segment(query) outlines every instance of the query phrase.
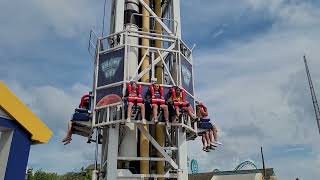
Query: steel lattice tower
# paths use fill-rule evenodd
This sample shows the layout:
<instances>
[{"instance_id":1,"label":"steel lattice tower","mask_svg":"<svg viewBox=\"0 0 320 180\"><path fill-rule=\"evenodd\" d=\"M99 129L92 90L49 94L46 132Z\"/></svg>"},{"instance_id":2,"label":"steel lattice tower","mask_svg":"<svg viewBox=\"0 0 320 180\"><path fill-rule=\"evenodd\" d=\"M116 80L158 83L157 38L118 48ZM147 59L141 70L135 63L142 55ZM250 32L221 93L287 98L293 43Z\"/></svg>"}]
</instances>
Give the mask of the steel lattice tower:
<instances>
[{"instance_id":1,"label":"steel lattice tower","mask_svg":"<svg viewBox=\"0 0 320 180\"><path fill-rule=\"evenodd\" d=\"M122 100L126 93L128 84L133 81L138 82L141 86L143 98L152 82L156 82L162 85L167 96L172 87L178 86L185 89L187 100L195 110L195 101L192 50L183 42L181 33L180 0L153 0L112 0L111 6L110 35L98 37L92 30L90 34L89 49L94 57L93 98L92 132L96 132L96 158L95 169L92 180L137 179L155 179L162 180L167 179L188 180L187 154L187 141L193 141L198 135L198 129L197 122L193 122L187 115L181 116L177 122L171 122L169 129L164 122L155 123L151 121L142 124L140 116L127 118L126 104Z\"/></svg>"}]
</instances>

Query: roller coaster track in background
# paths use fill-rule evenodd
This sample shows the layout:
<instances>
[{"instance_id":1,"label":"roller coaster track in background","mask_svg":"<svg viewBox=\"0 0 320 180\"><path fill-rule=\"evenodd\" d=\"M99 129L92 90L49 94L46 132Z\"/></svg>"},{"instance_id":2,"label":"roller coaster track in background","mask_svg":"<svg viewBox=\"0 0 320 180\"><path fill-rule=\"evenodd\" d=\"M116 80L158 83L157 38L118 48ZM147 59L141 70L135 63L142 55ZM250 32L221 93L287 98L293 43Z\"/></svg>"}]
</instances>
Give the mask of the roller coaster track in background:
<instances>
[{"instance_id":1,"label":"roller coaster track in background","mask_svg":"<svg viewBox=\"0 0 320 180\"><path fill-rule=\"evenodd\" d=\"M235 171L240 170L242 170L244 167L249 166L255 169L258 169L256 165L251 161L244 161L242 162L234 169Z\"/></svg>"},{"instance_id":2,"label":"roller coaster track in background","mask_svg":"<svg viewBox=\"0 0 320 180\"><path fill-rule=\"evenodd\" d=\"M242 162L237 166L236 167L234 170L234 171L241 170L245 167L248 166L253 168L254 169L258 169L256 165L251 161L247 160L248 161L244 161ZM220 172L220 170L218 169L214 169L213 172Z\"/></svg>"}]
</instances>

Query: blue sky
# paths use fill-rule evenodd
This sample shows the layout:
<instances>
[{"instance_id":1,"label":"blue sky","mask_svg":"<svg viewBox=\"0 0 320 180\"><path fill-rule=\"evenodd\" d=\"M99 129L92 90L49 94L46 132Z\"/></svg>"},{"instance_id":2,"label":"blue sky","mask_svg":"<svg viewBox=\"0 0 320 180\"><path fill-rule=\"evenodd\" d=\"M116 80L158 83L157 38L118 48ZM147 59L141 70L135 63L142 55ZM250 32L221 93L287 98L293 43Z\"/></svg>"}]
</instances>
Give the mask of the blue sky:
<instances>
[{"instance_id":1,"label":"blue sky","mask_svg":"<svg viewBox=\"0 0 320 180\"><path fill-rule=\"evenodd\" d=\"M252 160L261 168L259 152L260 145L264 147L267 167L273 167L280 179L288 180L297 177L310 180L320 176L320 146L310 96L302 59L303 54L307 54L316 89L320 89L320 72L316 70L320 65L320 52L318 48L320 41L320 3L315 0L201 0L181 1L181 7L183 39L191 46L197 44L194 55L197 96L208 104L211 114L220 130L220 136L224 146L212 153L201 152L199 140L189 143L189 156L199 161L201 171L209 171L217 168L221 170L233 170L241 161ZM66 124L81 95L90 89L92 81L92 60L87 50L88 36L91 28L100 33L103 1L73 0L66 1L32 0L28 1L14 0L1 0L0 9L0 78L42 118L56 133L48 145L32 147L29 167L61 172L76 170L93 162L94 146L86 144L85 140L75 136L73 143L69 146L63 146L60 142L66 129Z\"/></svg>"}]
</instances>

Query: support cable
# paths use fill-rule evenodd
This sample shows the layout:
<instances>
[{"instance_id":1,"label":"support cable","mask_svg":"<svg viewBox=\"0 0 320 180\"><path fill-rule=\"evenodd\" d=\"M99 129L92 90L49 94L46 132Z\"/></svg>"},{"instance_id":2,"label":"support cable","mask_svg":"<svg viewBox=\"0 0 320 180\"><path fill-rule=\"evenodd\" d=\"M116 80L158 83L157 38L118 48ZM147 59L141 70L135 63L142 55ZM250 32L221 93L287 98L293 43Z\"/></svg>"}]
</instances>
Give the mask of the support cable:
<instances>
[{"instance_id":1,"label":"support cable","mask_svg":"<svg viewBox=\"0 0 320 180\"><path fill-rule=\"evenodd\" d=\"M314 90L314 88L311 77L307 61L306 56L304 56L304 61L307 75L310 89L311 94L312 98L313 104L314 109L317 123L318 127L319 135L320 133L320 113L319 106L317 100L316 94Z\"/></svg>"}]
</instances>

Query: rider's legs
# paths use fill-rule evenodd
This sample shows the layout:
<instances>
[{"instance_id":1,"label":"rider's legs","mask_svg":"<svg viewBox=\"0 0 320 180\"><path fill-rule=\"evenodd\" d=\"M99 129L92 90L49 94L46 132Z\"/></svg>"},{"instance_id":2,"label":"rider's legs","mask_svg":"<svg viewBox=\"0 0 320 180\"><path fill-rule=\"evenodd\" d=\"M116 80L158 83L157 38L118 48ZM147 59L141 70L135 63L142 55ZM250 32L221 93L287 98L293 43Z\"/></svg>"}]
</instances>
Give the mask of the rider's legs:
<instances>
[{"instance_id":1,"label":"rider's legs","mask_svg":"<svg viewBox=\"0 0 320 180\"><path fill-rule=\"evenodd\" d=\"M210 129L209 132L209 137L212 144L214 141L216 141L215 136L214 138L214 133L212 129Z\"/></svg>"},{"instance_id":2,"label":"rider's legs","mask_svg":"<svg viewBox=\"0 0 320 180\"><path fill-rule=\"evenodd\" d=\"M152 104L152 113L153 111L152 117L153 121L157 122L158 110L158 105L156 104Z\"/></svg>"},{"instance_id":3,"label":"rider's legs","mask_svg":"<svg viewBox=\"0 0 320 180\"><path fill-rule=\"evenodd\" d=\"M218 128L217 130L216 126L213 125L212 133L216 144L221 145L223 144L218 141Z\"/></svg>"},{"instance_id":4,"label":"rider's legs","mask_svg":"<svg viewBox=\"0 0 320 180\"><path fill-rule=\"evenodd\" d=\"M202 135L202 137L203 149L205 149L208 145L207 140L206 142L206 137L204 136L206 136L204 132Z\"/></svg>"},{"instance_id":5,"label":"rider's legs","mask_svg":"<svg viewBox=\"0 0 320 180\"><path fill-rule=\"evenodd\" d=\"M196 119L197 118L196 115L195 115L193 110L191 106L187 106L189 107L183 107L183 108L188 114L192 119Z\"/></svg>"},{"instance_id":6,"label":"rider's legs","mask_svg":"<svg viewBox=\"0 0 320 180\"><path fill-rule=\"evenodd\" d=\"M211 132L212 130L212 134L213 136L215 141L218 141L217 129L214 125L212 129Z\"/></svg>"},{"instance_id":7,"label":"rider's legs","mask_svg":"<svg viewBox=\"0 0 320 180\"><path fill-rule=\"evenodd\" d=\"M164 115L165 121L168 122L169 122L169 115L168 106L166 105L160 105L160 108L162 108Z\"/></svg>"},{"instance_id":8,"label":"rider's legs","mask_svg":"<svg viewBox=\"0 0 320 180\"><path fill-rule=\"evenodd\" d=\"M72 123L71 120L68 124L68 128L67 133L65 137L62 141L63 143L64 141L64 145L66 145L70 143L72 139Z\"/></svg>"},{"instance_id":9,"label":"rider's legs","mask_svg":"<svg viewBox=\"0 0 320 180\"><path fill-rule=\"evenodd\" d=\"M140 107L141 116L143 121L145 121L145 105L143 103L139 103L136 105Z\"/></svg>"},{"instance_id":10,"label":"rider's legs","mask_svg":"<svg viewBox=\"0 0 320 180\"><path fill-rule=\"evenodd\" d=\"M205 134L206 140L208 144L207 144L209 147L212 142L210 138L210 134L209 131L206 131Z\"/></svg>"},{"instance_id":11,"label":"rider's legs","mask_svg":"<svg viewBox=\"0 0 320 180\"><path fill-rule=\"evenodd\" d=\"M132 102L128 102L127 116L127 120L129 120L130 122L132 112L132 108L134 104Z\"/></svg>"},{"instance_id":12,"label":"rider's legs","mask_svg":"<svg viewBox=\"0 0 320 180\"><path fill-rule=\"evenodd\" d=\"M176 115L175 121L179 118L180 114L180 108L179 107L175 107Z\"/></svg>"}]
</instances>

